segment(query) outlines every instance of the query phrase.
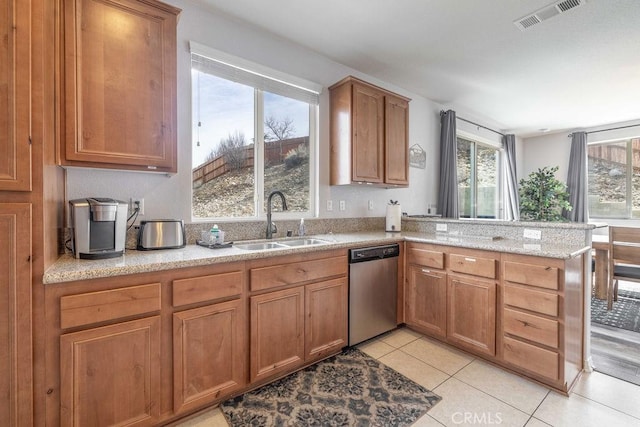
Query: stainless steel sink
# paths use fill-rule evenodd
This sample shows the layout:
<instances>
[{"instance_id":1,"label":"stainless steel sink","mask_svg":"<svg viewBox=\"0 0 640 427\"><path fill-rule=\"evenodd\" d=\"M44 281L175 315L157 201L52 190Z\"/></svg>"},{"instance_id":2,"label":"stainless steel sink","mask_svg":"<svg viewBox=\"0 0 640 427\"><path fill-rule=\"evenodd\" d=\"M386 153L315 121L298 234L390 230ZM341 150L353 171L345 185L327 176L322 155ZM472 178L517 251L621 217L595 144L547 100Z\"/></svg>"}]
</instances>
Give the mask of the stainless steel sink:
<instances>
[{"instance_id":1,"label":"stainless steel sink","mask_svg":"<svg viewBox=\"0 0 640 427\"><path fill-rule=\"evenodd\" d=\"M324 240L313 238L300 238L302 239L286 240L278 242L279 244L291 247L315 245L325 244L330 243Z\"/></svg>"},{"instance_id":2,"label":"stainless steel sink","mask_svg":"<svg viewBox=\"0 0 640 427\"><path fill-rule=\"evenodd\" d=\"M280 249L305 246L326 244L330 242L324 240L313 238L299 238L301 239L282 240L275 242L269 242L235 243L232 245L236 248L243 250L257 250Z\"/></svg>"},{"instance_id":3,"label":"stainless steel sink","mask_svg":"<svg viewBox=\"0 0 640 427\"><path fill-rule=\"evenodd\" d=\"M259 242L261 243L256 243L236 244L232 245L236 248L243 250L257 250L276 249L280 249L287 248L287 246L282 245L278 243L272 242Z\"/></svg>"}]
</instances>

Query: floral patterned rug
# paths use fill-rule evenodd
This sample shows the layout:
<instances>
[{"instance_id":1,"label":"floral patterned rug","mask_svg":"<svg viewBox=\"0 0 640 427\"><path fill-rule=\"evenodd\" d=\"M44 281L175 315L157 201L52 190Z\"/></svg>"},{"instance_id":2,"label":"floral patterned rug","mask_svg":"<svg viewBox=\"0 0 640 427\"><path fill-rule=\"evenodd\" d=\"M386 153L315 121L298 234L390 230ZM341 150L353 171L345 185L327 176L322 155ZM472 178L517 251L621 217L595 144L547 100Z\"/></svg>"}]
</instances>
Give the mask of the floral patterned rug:
<instances>
[{"instance_id":1,"label":"floral patterned rug","mask_svg":"<svg viewBox=\"0 0 640 427\"><path fill-rule=\"evenodd\" d=\"M265 386L222 403L220 407L231 426L295 426L299 425L330 426L409 426L440 401L440 397L355 348L348 348L341 353Z\"/></svg>"}]
</instances>

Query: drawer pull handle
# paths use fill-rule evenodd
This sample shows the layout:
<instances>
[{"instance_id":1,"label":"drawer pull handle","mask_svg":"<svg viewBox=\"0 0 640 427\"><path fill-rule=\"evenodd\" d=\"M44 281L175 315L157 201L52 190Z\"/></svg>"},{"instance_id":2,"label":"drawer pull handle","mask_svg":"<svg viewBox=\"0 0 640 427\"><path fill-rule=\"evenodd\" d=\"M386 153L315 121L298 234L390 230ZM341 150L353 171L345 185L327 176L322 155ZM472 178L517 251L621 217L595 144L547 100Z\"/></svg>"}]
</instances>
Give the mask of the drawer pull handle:
<instances>
[{"instance_id":1,"label":"drawer pull handle","mask_svg":"<svg viewBox=\"0 0 640 427\"><path fill-rule=\"evenodd\" d=\"M476 259L474 258L465 257L465 259L464 257L465 261L472 262L476 262Z\"/></svg>"},{"instance_id":2,"label":"drawer pull handle","mask_svg":"<svg viewBox=\"0 0 640 427\"><path fill-rule=\"evenodd\" d=\"M425 269L423 267L422 272L425 273L431 273L431 270Z\"/></svg>"}]
</instances>

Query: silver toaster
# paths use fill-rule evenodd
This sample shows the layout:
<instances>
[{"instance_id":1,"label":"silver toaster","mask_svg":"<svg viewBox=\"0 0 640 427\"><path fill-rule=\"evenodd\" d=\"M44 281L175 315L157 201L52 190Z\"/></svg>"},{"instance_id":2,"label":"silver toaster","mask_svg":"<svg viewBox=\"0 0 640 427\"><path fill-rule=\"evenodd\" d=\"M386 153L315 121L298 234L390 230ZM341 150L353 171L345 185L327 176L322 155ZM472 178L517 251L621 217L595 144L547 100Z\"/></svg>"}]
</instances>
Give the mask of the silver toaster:
<instances>
[{"instance_id":1,"label":"silver toaster","mask_svg":"<svg viewBox=\"0 0 640 427\"><path fill-rule=\"evenodd\" d=\"M182 220L172 219L161 219L159 220L149 220L141 221L137 241L137 250L144 250L167 249L181 248L185 246L186 242L184 223Z\"/></svg>"}]
</instances>

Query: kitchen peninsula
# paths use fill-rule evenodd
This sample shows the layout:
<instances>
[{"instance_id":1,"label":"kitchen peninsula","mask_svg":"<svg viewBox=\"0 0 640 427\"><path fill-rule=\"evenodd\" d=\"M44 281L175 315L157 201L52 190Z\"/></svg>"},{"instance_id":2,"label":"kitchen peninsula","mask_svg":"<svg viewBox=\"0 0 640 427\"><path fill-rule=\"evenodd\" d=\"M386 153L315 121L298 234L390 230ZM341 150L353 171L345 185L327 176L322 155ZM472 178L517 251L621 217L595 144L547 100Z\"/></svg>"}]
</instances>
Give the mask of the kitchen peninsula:
<instances>
[{"instance_id":1,"label":"kitchen peninsula","mask_svg":"<svg viewBox=\"0 0 640 427\"><path fill-rule=\"evenodd\" d=\"M233 248L213 250L194 245L181 249L143 252L129 251L119 260L79 261L66 254L44 274L47 321L48 383L53 391L48 395L47 416L54 425L65 419L90 422L93 416L127 420L135 417L157 423L174 420L339 352L347 344L347 249L400 242L398 323L442 340L566 393L582 371L584 280L592 228L583 224L549 224L431 219L403 219L403 233L385 233L381 222L369 221L366 230L331 225L332 233L327 233L326 220L308 220L309 232L326 243L308 246L251 251ZM106 374L120 380L118 393L97 379ZM141 396L125 407L118 403L124 387L128 395ZM540 231L541 240L522 239L524 229ZM105 354L119 354L119 358L105 358ZM233 225L224 226L233 237Z\"/></svg>"}]
</instances>

